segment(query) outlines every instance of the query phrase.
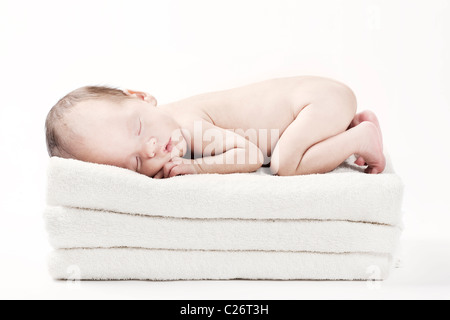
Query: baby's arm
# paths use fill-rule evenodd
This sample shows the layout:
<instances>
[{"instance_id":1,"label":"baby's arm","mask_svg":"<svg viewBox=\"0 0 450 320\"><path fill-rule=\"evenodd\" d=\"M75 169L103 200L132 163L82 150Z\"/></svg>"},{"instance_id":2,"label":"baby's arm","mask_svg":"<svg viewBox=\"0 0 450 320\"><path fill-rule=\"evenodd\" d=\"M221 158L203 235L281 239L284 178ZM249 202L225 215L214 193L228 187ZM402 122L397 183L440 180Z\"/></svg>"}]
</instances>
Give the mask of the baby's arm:
<instances>
[{"instance_id":1,"label":"baby's arm","mask_svg":"<svg viewBox=\"0 0 450 320\"><path fill-rule=\"evenodd\" d=\"M241 136L231 131L220 128L208 122L202 122L202 142L201 146L197 141L194 141L194 151L198 154L202 154L202 158L198 158L192 161L194 161L201 173L217 173L221 174L236 173L244 173L253 172L259 169L264 164L264 157L262 151L253 143Z\"/></svg>"}]
</instances>

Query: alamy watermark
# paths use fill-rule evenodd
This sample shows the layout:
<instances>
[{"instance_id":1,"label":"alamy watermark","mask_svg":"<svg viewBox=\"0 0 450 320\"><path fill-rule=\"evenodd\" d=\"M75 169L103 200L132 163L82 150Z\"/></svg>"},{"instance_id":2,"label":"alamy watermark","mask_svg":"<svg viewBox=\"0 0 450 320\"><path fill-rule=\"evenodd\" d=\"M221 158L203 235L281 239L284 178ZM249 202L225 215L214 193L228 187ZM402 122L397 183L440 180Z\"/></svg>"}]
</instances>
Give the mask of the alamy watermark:
<instances>
[{"instance_id":1,"label":"alamy watermark","mask_svg":"<svg viewBox=\"0 0 450 320\"><path fill-rule=\"evenodd\" d=\"M382 270L379 266L375 265L372 265L366 268L366 274L368 274L368 279L366 283L368 289L371 290L377 290L381 289L382 271Z\"/></svg>"},{"instance_id":2,"label":"alamy watermark","mask_svg":"<svg viewBox=\"0 0 450 320\"><path fill-rule=\"evenodd\" d=\"M274 156L275 152L279 153L279 148L271 149L278 141L280 136L280 129L226 129L209 128L204 130L203 125L203 121L194 121L194 136L192 137L190 131L185 129L179 129L174 132L175 136L184 137L186 141L190 141L196 146L202 146L206 145L202 150L201 159L199 160L206 164L256 164L262 161L266 164L270 161L266 161ZM236 146L234 145L245 147L248 153L238 153L236 156L237 160L233 157L213 157L219 155L232 148L226 146ZM179 154L180 150L175 146L171 153L175 155ZM259 146L269 146L269 148L261 148L255 147L258 140ZM268 137L270 137L270 144L268 144ZM261 159L261 152L264 159Z\"/></svg>"},{"instance_id":3,"label":"alamy watermark","mask_svg":"<svg viewBox=\"0 0 450 320\"><path fill-rule=\"evenodd\" d=\"M71 266L67 267L66 272L68 274L67 279L67 286L71 288L76 288L80 286L81 281L82 277L81 268L77 265L69 265Z\"/></svg>"}]
</instances>

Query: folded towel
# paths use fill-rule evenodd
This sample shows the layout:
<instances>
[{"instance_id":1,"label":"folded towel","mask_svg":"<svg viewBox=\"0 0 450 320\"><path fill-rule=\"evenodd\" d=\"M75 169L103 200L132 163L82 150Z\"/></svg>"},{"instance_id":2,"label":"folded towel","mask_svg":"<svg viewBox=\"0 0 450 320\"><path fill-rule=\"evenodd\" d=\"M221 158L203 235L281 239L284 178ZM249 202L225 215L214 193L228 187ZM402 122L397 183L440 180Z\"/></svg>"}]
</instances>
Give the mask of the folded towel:
<instances>
[{"instance_id":1,"label":"folded towel","mask_svg":"<svg viewBox=\"0 0 450 320\"><path fill-rule=\"evenodd\" d=\"M381 253L394 253L402 230L398 227L365 223L338 221L276 220L267 220L207 219L193 219L165 218L113 213L114 212L88 210L49 206L44 213L51 244L56 248L98 248L125 247L159 249L235 250L290 251L300 251L332 253L360 252Z\"/></svg>"},{"instance_id":2,"label":"folded towel","mask_svg":"<svg viewBox=\"0 0 450 320\"><path fill-rule=\"evenodd\" d=\"M55 279L106 280L183 280L218 279L329 280L383 280L388 276L401 231L401 207L403 188L402 180L394 173L389 157L386 172L379 175L365 175L361 168L351 164L355 159L351 158L330 174L288 177L271 176L268 168L262 168L254 173L222 175L217 174L180 176L159 181L121 168L53 157L50 161L48 173L46 221L52 245L57 249L50 256L50 272Z\"/></svg>"},{"instance_id":3,"label":"folded towel","mask_svg":"<svg viewBox=\"0 0 450 320\"><path fill-rule=\"evenodd\" d=\"M87 249L57 250L50 255L50 272L53 278L63 280L192 280L263 279L278 280L383 280L387 278L392 264L390 256L385 254L371 254L359 253L337 254L246 251L248 252L220 251L194 251L160 250L117 248L113 249Z\"/></svg>"},{"instance_id":4,"label":"folded towel","mask_svg":"<svg viewBox=\"0 0 450 320\"><path fill-rule=\"evenodd\" d=\"M263 168L254 173L220 175L214 174L177 176L169 179L153 179L122 168L54 157L49 162L48 174L47 203L52 206L64 206L161 217L188 218L253 219L259 220L274 219L306 219L371 222L389 225L401 225L402 180L393 172L390 160L384 174L370 175L362 173L362 168L352 165L353 157L330 174L282 177L267 174L267 168Z\"/></svg>"}]
</instances>

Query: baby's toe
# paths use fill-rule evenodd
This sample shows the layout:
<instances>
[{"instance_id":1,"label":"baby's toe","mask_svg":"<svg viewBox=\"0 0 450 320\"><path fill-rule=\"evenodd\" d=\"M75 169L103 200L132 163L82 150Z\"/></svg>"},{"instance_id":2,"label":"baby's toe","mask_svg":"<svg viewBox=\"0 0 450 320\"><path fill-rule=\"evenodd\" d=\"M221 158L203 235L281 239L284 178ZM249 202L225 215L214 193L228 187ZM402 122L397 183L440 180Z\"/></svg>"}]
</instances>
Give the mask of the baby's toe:
<instances>
[{"instance_id":1,"label":"baby's toe","mask_svg":"<svg viewBox=\"0 0 450 320\"><path fill-rule=\"evenodd\" d=\"M363 157L361 156L359 156L357 160L354 163L357 165L362 166L366 165L366 163Z\"/></svg>"},{"instance_id":2,"label":"baby's toe","mask_svg":"<svg viewBox=\"0 0 450 320\"><path fill-rule=\"evenodd\" d=\"M370 167L366 168L364 172L368 174L372 174L374 169L373 168L369 166Z\"/></svg>"}]
</instances>

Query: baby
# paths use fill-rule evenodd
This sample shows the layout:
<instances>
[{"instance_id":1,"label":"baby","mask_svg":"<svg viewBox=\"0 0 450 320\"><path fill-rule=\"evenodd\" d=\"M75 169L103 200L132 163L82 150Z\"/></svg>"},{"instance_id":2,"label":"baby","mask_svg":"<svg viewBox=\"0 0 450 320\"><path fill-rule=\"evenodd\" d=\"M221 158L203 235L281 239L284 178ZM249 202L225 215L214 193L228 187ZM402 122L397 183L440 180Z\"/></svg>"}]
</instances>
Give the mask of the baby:
<instances>
[{"instance_id":1,"label":"baby","mask_svg":"<svg viewBox=\"0 0 450 320\"><path fill-rule=\"evenodd\" d=\"M382 136L377 118L370 110L356 115L357 104L354 92L343 84L326 78L304 77L278 78L228 90L202 94L158 107L156 98L144 92L93 86L83 87L70 93L59 101L49 112L46 122L46 136L49 155L124 168L158 179L190 174L217 173L221 174L254 172L263 166L270 166L271 173L284 176L326 173L333 170L353 154L357 155L356 165L367 166L365 173L374 174L383 172L386 162L383 152Z\"/></svg>"}]
</instances>

